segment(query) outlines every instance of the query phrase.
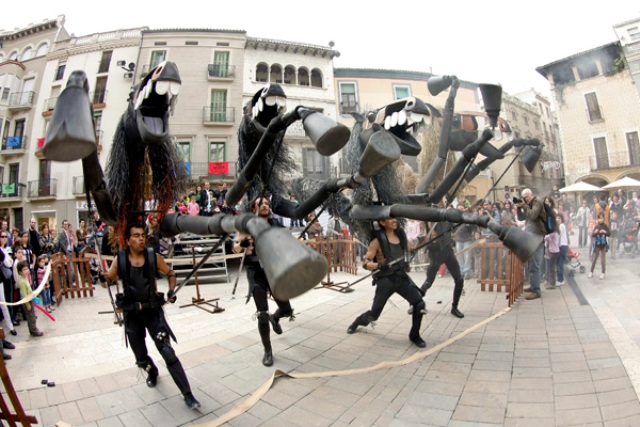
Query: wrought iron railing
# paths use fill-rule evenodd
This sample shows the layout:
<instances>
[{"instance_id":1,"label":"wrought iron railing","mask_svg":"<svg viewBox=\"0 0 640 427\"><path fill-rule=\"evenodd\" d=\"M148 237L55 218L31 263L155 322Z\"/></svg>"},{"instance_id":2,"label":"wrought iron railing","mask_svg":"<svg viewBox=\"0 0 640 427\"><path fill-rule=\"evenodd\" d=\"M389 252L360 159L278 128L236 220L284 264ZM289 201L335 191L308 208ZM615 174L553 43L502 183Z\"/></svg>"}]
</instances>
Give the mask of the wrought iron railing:
<instances>
[{"instance_id":1,"label":"wrought iron railing","mask_svg":"<svg viewBox=\"0 0 640 427\"><path fill-rule=\"evenodd\" d=\"M10 107L31 106L34 98L35 92L31 91L21 92L11 94L9 98L8 106Z\"/></svg>"},{"instance_id":2,"label":"wrought iron railing","mask_svg":"<svg viewBox=\"0 0 640 427\"><path fill-rule=\"evenodd\" d=\"M21 136L12 136L2 139L2 151L9 150L22 150L26 149L27 136L25 134Z\"/></svg>"},{"instance_id":3,"label":"wrought iron railing","mask_svg":"<svg viewBox=\"0 0 640 427\"><path fill-rule=\"evenodd\" d=\"M235 78L236 69L236 65L230 65L225 63L217 64L208 64L208 77L213 78Z\"/></svg>"},{"instance_id":4,"label":"wrought iron railing","mask_svg":"<svg viewBox=\"0 0 640 427\"><path fill-rule=\"evenodd\" d=\"M31 181L28 182L27 195L29 198L44 197L48 197L55 196L57 187L57 179L53 178L52 179Z\"/></svg>"},{"instance_id":5,"label":"wrought iron railing","mask_svg":"<svg viewBox=\"0 0 640 427\"><path fill-rule=\"evenodd\" d=\"M4 198L15 197L22 197L23 189L25 186L24 184L16 183L2 183L0 197Z\"/></svg>"},{"instance_id":6,"label":"wrought iron railing","mask_svg":"<svg viewBox=\"0 0 640 427\"><path fill-rule=\"evenodd\" d=\"M204 107L203 110L203 122L208 123L235 123L235 107L218 108Z\"/></svg>"},{"instance_id":7,"label":"wrought iron railing","mask_svg":"<svg viewBox=\"0 0 640 427\"><path fill-rule=\"evenodd\" d=\"M72 194L77 195L82 195L86 194L85 190L84 181L84 176L80 175L82 176L76 176L72 177Z\"/></svg>"}]
</instances>

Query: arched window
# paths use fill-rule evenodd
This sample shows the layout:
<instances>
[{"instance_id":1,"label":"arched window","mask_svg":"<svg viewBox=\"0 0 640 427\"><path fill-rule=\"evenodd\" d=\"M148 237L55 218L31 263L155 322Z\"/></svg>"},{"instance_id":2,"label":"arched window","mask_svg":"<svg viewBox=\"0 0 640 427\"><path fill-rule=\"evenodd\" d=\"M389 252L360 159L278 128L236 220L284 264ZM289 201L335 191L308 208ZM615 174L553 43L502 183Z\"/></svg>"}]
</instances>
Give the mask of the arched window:
<instances>
[{"instance_id":1,"label":"arched window","mask_svg":"<svg viewBox=\"0 0 640 427\"><path fill-rule=\"evenodd\" d=\"M320 70L316 68L314 68L311 73L311 86L313 87L317 87L321 88L323 87L322 82L322 74Z\"/></svg>"},{"instance_id":2,"label":"arched window","mask_svg":"<svg viewBox=\"0 0 640 427\"><path fill-rule=\"evenodd\" d=\"M283 83L283 74L282 67L278 64L273 64L272 66L271 64L270 75L270 82L273 83Z\"/></svg>"},{"instance_id":3,"label":"arched window","mask_svg":"<svg viewBox=\"0 0 640 427\"><path fill-rule=\"evenodd\" d=\"M256 81L259 82L268 82L269 72L268 65L265 63L259 63L256 67Z\"/></svg>"},{"instance_id":4,"label":"arched window","mask_svg":"<svg viewBox=\"0 0 640 427\"><path fill-rule=\"evenodd\" d=\"M298 71L298 84L302 86L309 86L309 73L307 68L303 67L300 67Z\"/></svg>"},{"instance_id":5,"label":"arched window","mask_svg":"<svg viewBox=\"0 0 640 427\"><path fill-rule=\"evenodd\" d=\"M45 42L41 44L40 45L37 49L36 55L37 57L44 56L48 53L48 43Z\"/></svg>"},{"instance_id":6,"label":"arched window","mask_svg":"<svg viewBox=\"0 0 640 427\"><path fill-rule=\"evenodd\" d=\"M32 58L34 53L33 49L29 46L27 46L23 51L21 58L22 61L24 61L28 60Z\"/></svg>"},{"instance_id":7,"label":"arched window","mask_svg":"<svg viewBox=\"0 0 640 427\"><path fill-rule=\"evenodd\" d=\"M284 83L287 84L295 84L296 82L296 78L295 69L296 68L291 65L289 65L285 67L284 76Z\"/></svg>"},{"instance_id":8,"label":"arched window","mask_svg":"<svg viewBox=\"0 0 640 427\"><path fill-rule=\"evenodd\" d=\"M8 60L16 61L18 57L18 50L11 52L9 56Z\"/></svg>"}]
</instances>

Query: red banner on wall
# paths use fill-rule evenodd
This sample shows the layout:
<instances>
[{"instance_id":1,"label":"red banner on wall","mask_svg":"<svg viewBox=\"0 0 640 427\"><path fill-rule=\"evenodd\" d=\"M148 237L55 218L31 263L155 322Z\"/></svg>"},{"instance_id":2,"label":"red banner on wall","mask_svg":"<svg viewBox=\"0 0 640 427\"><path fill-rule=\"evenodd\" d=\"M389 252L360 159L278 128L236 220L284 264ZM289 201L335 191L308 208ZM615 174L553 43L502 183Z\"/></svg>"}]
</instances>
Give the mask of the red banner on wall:
<instances>
[{"instance_id":1,"label":"red banner on wall","mask_svg":"<svg viewBox=\"0 0 640 427\"><path fill-rule=\"evenodd\" d=\"M37 141L37 148L39 149L43 148L45 142L45 138L38 138Z\"/></svg>"},{"instance_id":2,"label":"red banner on wall","mask_svg":"<svg viewBox=\"0 0 640 427\"><path fill-rule=\"evenodd\" d=\"M208 173L211 175L224 175L228 174L229 166L228 162L209 162L208 167Z\"/></svg>"}]
</instances>

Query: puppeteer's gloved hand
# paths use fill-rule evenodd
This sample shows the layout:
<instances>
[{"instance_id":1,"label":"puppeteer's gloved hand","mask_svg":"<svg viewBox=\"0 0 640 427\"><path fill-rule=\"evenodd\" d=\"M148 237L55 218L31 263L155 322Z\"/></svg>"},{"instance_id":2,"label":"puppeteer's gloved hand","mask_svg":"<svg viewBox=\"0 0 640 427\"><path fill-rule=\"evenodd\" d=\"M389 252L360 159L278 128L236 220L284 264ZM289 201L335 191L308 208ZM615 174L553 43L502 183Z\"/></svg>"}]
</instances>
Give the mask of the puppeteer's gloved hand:
<instances>
[{"instance_id":1,"label":"puppeteer's gloved hand","mask_svg":"<svg viewBox=\"0 0 640 427\"><path fill-rule=\"evenodd\" d=\"M173 290L169 290L167 294L167 301L173 304L174 303L176 302L177 298L177 297Z\"/></svg>"},{"instance_id":2,"label":"puppeteer's gloved hand","mask_svg":"<svg viewBox=\"0 0 640 427\"><path fill-rule=\"evenodd\" d=\"M251 246L251 241L249 237L247 237L240 241L239 245L244 248L247 248Z\"/></svg>"},{"instance_id":3,"label":"puppeteer's gloved hand","mask_svg":"<svg viewBox=\"0 0 640 427\"><path fill-rule=\"evenodd\" d=\"M384 272L389 270L390 269L390 265L386 262L382 262L384 263L380 263L378 267L380 271L382 271Z\"/></svg>"}]
</instances>

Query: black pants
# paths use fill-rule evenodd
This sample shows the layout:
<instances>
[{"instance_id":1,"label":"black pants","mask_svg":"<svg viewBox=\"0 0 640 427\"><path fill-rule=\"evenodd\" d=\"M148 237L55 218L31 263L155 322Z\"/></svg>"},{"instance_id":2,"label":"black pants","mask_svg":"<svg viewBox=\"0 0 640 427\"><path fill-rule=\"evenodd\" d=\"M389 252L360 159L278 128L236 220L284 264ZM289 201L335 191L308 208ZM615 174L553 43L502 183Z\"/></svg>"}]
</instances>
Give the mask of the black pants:
<instances>
[{"instance_id":1,"label":"black pants","mask_svg":"<svg viewBox=\"0 0 640 427\"><path fill-rule=\"evenodd\" d=\"M191 391L189 383L185 372L170 343L170 336L172 333L167 323L161 308L155 308L153 309L146 309L136 312L130 312L126 314L125 325L125 332L130 346L134 354L138 366L143 367L148 363L152 361L148 354L148 350L146 344L146 331L148 331L164 361L171 376L183 395Z\"/></svg>"},{"instance_id":2,"label":"black pants","mask_svg":"<svg viewBox=\"0 0 640 427\"><path fill-rule=\"evenodd\" d=\"M389 298L396 292L417 309L414 309L412 317L412 327L409 335L411 339L419 337L419 333L422 316L421 309L425 307L419 289L407 274L403 272L397 272L392 275L375 279L376 287L373 303L371 309L357 317L354 322L356 325L367 326L370 322L378 319L382 312Z\"/></svg>"},{"instance_id":3,"label":"black pants","mask_svg":"<svg viewBox=\"0 0 640 427\"><path fill-rule=\"evenodd\" d=\"M256 308L258 312L269 312L268 298L268 294L272 292L264 271L260 266L247 266L247 276L251 294L252 294ZM289 301L287 300L284 301L280 300L273 298L284 316L289 315L293 311Z\"/></svg>"},{"instance_id":4,"label":"black pants","mask_svg":"<svg viewBox=\"0 0 640 427\"><path fill-rule=\"evenodd\" d=\"M455 282L452 306L457 308L464 285L464 281L458 261L451 248L447 248L443 250L429 250L430 263L426 273L426 280L430 285L434 283L438 269L444 263Z\"/></svg>"}]
</instances>

